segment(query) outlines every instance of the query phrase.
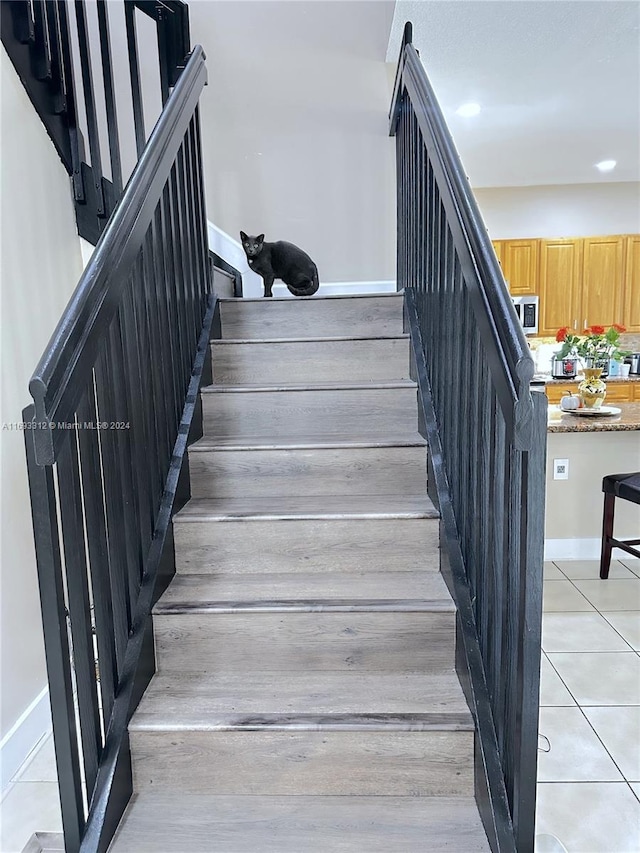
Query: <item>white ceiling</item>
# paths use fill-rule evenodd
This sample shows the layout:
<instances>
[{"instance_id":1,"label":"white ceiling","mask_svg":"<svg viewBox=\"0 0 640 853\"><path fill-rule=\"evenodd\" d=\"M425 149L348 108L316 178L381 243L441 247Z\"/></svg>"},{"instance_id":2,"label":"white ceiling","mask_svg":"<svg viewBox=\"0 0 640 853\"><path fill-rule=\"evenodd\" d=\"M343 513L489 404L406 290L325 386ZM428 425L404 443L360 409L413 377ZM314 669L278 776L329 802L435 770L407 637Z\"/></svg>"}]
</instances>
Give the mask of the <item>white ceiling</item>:
<instances>
[{"instance_id":1,"label":"white ceiling","mask_svg":"<svg viewBox=\"0 0 640 853\"><path fill-rule=\"evenodd\" d=\"M473 187L519 186L640 180L640 2L631 0L397 0L386 60L396 62L404 21L411 20L414 26L414 45L420 53ZM477 117L463 119L454 113L463 102L478 102L483 108ZM604 159L617 160L617 168L603 175L593 165Z\"/></svg>"}]
</instances>

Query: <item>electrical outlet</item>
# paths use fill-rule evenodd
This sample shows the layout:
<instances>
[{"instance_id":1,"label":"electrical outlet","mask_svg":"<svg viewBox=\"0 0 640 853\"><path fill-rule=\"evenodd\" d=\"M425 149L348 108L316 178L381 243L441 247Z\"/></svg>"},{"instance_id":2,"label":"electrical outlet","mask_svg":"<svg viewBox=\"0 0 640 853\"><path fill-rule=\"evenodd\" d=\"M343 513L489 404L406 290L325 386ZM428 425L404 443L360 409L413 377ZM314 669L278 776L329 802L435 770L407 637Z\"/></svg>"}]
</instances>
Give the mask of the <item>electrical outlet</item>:
<instances>
[{"instance_id":1,"label":"electrical outlet","mask_svg":"<svg viewBox=\"0 0 640 853\"><path fill-rule=\"evenodd\" d=\"M553 480L569 480L569 459L553 459Z\"/></svg>"}]
</instances>

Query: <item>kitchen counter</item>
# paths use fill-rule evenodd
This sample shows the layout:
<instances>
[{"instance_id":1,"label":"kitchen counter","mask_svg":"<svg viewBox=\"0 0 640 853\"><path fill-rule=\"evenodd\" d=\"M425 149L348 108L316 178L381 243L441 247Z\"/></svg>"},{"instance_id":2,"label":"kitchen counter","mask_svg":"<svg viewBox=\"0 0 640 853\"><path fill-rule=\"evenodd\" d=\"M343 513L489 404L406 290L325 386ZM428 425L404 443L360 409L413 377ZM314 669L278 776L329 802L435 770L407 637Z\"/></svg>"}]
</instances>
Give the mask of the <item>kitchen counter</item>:
<instances>
[{"instance_id":1,"label":"kitchen counter","mask_svg":"<svg viewBox=\"0 0 640 853\"><path fill-rule=\"evenodd\" d=\"M534 378L539 381L543 381L545 385L560 385L570 383L580 382L585 376L580 372L576 377L572 378L554 379L548 374L536 374ZM628 377L605 377L605 382L608 384L621 383L640 382L640 375L631 375Z\"/></svg>"},{"instance_id":2,"label":"kitchen counter","mask_svg":"<svg viewBox=\"0 0 640 853\"><path fill-rule=\"evenodd\" d=\"M548 405L548 433L554 433L628 431L640 430L640 402L631 402L627 403L621 402L611 404L622 411L619 415L609 416L585 416L575 415L569 412L562 412L557 405ZM618 381L630 381L621 379Z\"/></svg>"}]
</instances>

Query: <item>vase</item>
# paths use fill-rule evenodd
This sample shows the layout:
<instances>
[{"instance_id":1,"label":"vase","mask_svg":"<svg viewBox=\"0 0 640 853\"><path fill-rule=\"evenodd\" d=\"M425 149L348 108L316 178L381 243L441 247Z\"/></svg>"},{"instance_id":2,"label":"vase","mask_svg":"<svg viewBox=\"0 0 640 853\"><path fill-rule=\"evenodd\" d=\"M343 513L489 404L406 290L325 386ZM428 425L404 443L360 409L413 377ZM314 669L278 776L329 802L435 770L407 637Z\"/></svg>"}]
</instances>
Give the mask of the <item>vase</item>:
<instances>
[{"instance_id":1,"label":"vase","mask_svg":"<svg viewBox=\"0 0 640 853\"><path fill-rule=\"evenodd\" d=\"M609 370L609 358L600 358L588 357L583 359L584 368L591 369L599 368L601 372L600 374L601 378L607 377Z\"/></svg>"},{"instance_id":2,"label":"vase","mask_svg":"<svg viewBox=\"0 0 640 853\"><path fill-rule=\"evenodd\" d=\"M602 371L600 367L590 368L584 367L584 379L578 384L578 391L584 407L595 409L600 407L606 395L606 384L601 377Z\"/></svg>"}]
</instances>

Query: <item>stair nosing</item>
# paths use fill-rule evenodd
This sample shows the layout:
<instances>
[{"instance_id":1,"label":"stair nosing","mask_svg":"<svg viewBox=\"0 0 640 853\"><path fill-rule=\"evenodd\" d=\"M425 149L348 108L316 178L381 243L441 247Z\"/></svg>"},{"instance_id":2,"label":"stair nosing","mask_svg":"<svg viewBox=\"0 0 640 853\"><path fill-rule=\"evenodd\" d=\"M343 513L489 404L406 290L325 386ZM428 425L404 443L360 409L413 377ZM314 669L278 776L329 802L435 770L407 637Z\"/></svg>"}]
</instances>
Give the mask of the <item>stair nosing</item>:
<instances>
[{"instance_id":1,"label":"stair nosing","mask_svg":"<svg viewBox=\"0 0 640 853\"><path fill-rule=\"evenodd\" d=\"M203 394L222 393L277 392L322 391L384 390L391 389L417 389L417 384L412 380L406 380L375 381L369 382L358 381L351 383L321 383L313 384L309 383L275 384L263 384L249 385L245 384L235 385L224 385L212 384L201 388L199 392Z\"/></svg>"},{"instance_id":2,"label":"stair nosing","mask_svg":"<svg viewBox=\"0 0 640 853\"><path fill-rule=\"evenodd\" d=\"M206 435L193 444L189 446L189 452L208 452L213 451L220 452L231 451L296 450L375 449L416 447L425 448L428 444L419 434L414 438L378 439L374 438L355 440L351 441L346 439L338 440L330 437L325 441L304 441L296 442L292 441L260 443L259 436L238 438L235 444L228 443L221 444L213 437ZM272 437L264 437L265 441Z\"/></svg>"},{"instance_id":3,"label":"stair nosing","mask_svg":"<svg viewBox=\"0 0 640 853\"><path fill-rule=\"evenodd\" d=\"M151 724L137 721L135 713L129 724L129 730L137 732L189 732L260 731L320 731L324 732L359 731L389 731L404 732L427 731L474 731L473 719L469 711L448 712L400 713L379 713L372 712L325 714L285 714L273 713L261 715L212 715L206 724L198 723L181 724L173 722L155 722Z\"/></svg>"},{"instance_id":4,"label":"stair nosing","mask_svg":"<svg viewBox=\"0 0 640 853\"><path fill-rule=\"evenodd\" d=\"M250 521L316 521L320 520L331 521L335 520L344 521L373 520L438 520L441 516L435 508L421 511L415 510L376 512L368 511L358 512L324 513L320 511L299 514L285 513L253 512L241 514L229 514L221 511L186 515L181 515L182 510L173 516L173 523L233 522Z\"/></svg>"},{"instance_id":5,"label":"stair nosing","mask_svg":"<svg viewBox=\"0 0 640 853\"><path fill-rule=\"evenodd\" d=\"M382 612L425 613L432 612L455 613L456 609L452 600L444 598L434 599L375 599L371 598L355 599L292 599L236 600L232 601L222 600L200 601L196 603L186 601L163 604L161 598L153 610L154 615L203 614L230 614L244 612L266 613L275 612L315 613L322 612L350 613L367 612Z\"/></svg>"},{"instance_id":6,"label":"stair nosing","mask_svg":"<svg viewBox=\"0 0 640 853\"><path fill-rule=\"evenodd\" d=\"M403 291L395 291L346 294L329 294L311 297L312 301L327 300L353 299L372 298L394 298L403 297ZM295 304L301 301L306 302L311 301L308 299L301 300L283 296L284 297L272 297L265 299L265 297L225 297L217 299L219 302L240 303L260 303L273 304L277 302L283 302Z\"/></svg>"},{"instance_id":7,"label":"stair nosing","mask_svg":"<svg viewBox=\"0 0 640 853\"><path fill-rule=\"evenodd\" d=\"M393 335L381 335L367 336L359 335L337 336L319 336L284 338L253 338L249 339L241 338L211 339L209 343L213 346L237 345L270 344L309 343L342 342L352 342L408 340L409 334L404 333Z\"/></svg>"}]
</instances>

